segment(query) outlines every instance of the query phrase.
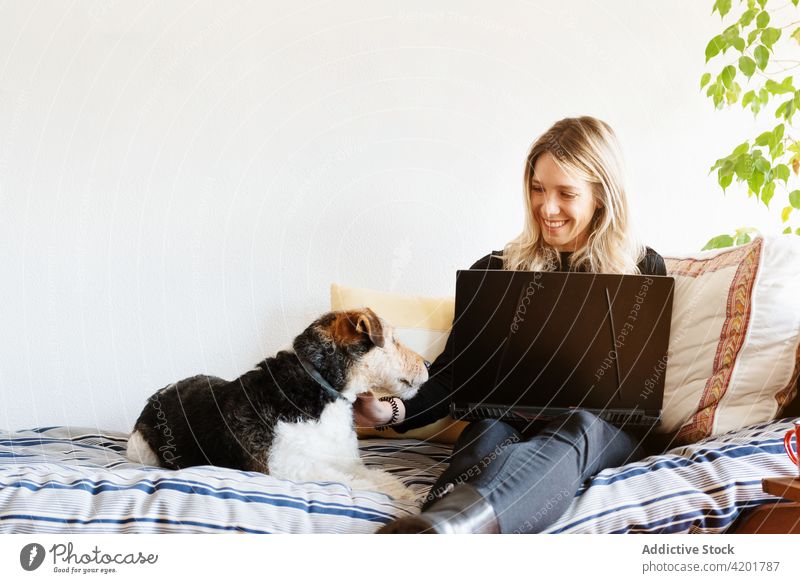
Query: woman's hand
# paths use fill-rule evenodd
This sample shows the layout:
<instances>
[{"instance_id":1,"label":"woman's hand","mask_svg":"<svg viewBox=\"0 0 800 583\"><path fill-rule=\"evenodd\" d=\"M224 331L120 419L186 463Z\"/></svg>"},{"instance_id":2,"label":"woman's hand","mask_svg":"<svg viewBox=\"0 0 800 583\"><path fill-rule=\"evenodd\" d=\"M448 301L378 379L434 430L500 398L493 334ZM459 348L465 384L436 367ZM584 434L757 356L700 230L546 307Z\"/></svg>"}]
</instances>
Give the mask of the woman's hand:
<instances>
[{"instance_id":1,"label":"woman's hand","mask_svg":"<svg viewBox=\"0 0 800 583\"><path fill-rule=\"evenodd\" d=\"M391 420L393 410L391 404L386 401L380 401L370 392L359 394L354 405L354 417L356 427L373 427L387 424ZM405 412L405 407L400 399L396 397L396 403L399 405L400 413L397 423L403 420Z\"/></svg>"}]
</instances>

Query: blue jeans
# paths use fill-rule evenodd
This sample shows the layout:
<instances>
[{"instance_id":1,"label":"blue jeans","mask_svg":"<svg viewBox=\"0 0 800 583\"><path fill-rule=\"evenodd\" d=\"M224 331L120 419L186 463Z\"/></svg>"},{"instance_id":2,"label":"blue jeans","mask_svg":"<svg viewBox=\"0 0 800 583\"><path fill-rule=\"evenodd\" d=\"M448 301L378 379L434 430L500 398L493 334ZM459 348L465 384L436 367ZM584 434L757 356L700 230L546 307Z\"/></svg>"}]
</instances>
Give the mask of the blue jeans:
<instances>
[{"instance_id":1,"label":"blue jeans","mask_svg":"<svg viewBox=\"0 0 800 583\"><path fill-rule=\"evenodd\" d=\"M568 415L554 419L532 437L525 439L522 432L501 421L487 420L471 423L462 433L454 447L449 466L431 489L425 508L461 483L467 482L489 501L495 511L502 533L531 533L540 532L555 522L564 513L582 483L601 470L641 459L646 453L638 437L614 426L585 411L577 410Z\"/></svg>"}]
</instances>

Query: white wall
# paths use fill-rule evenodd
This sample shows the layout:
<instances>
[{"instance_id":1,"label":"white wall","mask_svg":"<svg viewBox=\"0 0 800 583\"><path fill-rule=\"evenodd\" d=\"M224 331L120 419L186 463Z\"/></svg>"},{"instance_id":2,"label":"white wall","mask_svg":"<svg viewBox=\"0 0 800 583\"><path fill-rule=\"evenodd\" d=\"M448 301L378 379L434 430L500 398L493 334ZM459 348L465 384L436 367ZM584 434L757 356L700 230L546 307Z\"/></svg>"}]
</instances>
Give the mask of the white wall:
<instances>
[{"instance_id":1,"label":"white wall","mask_svg":"<svg viewBox=\"0 0 800 583\"><path fill-rule=\"evenodd\" d=\"M750 114L715 111L699 90L705 43L722 28L710 0L441 2L410 1L173 2L14 0L0 5L0 244L3 272L0 282L0 427L77 424L114 429L129 429L148 395L168 382L199 372L231 378L285 344L327 306L330 281L402 292L443 295L452 293L454 270L501 246L521 230L521 168L529 144L555 120L590 113L611 123L623 141L639 225L650 245L663 253L698 248L711 236L742 225L776 228L763 209L733 189L725 201L708 167L753 132Z\"/></svg>"}]
</instances>

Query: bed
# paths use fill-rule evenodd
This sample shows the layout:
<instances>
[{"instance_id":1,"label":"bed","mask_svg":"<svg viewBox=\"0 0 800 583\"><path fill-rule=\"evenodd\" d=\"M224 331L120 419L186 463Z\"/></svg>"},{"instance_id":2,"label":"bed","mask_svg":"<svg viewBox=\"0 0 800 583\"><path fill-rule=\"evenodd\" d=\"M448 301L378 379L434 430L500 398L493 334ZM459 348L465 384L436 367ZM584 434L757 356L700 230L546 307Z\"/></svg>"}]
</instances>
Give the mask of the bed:
<instances>
[{"instance_id":1,"label":"bed","mask_svg":"<svg viewBox=\"0 0 800 583\"><path fill-rule=\"evenodd\" d=\"M375 492L353 491L338 483L296 483L260 474L206 466L174 471L135 465L124 457L126 434L78 427L46 427L20 431L0 431L0 531L9 533L370 533L394 518L418 511L416 506ZM760 491L763 476L794 476L797 471L783 450L783 434L792 426L788 418L768 423L753 425L633 463L601 472L579 490L565 515L547 531L554 533L720 533L728 530L745 510L781 501ZM362 439L359 444L366 464L391 471L420 494L426 493L444 467L450 446L411 439Z\"/></svg>"},{"instance_id":2,"label":"bed","mask_svg":"<svg viewBox=\"0 0 800 583\"><path fill-rule=\"evenodd\" d=\"M676 285L661 427L684 445L628 465L601 471L578 491L566 513L548 531L555 533L720 533L734 530L739 517L751 510L790 503L761 492L764 477L797 476L797 470L783 450L783 434L792 427L790 419L800 416L800 398L796 398L800 373L800 316L796 300L800 292L800 273L796 269L800 238L778 236L731 248L664 259ZM414 503L396 501L376 492L352 491L339 483L295 483L260 474L204 466L176 471L134 465L125 459L126 434L78 427L47 427L24 431L0 432L0 531L20 533L216 533L372 533L389 520L419 511ZM397 338L432 362L441 350L454 317L454 299L407 296L333 284L331 288L331 309L348 309L370 306L394 324ZM361 453L367 464L390 471L423 496L443 470L450 447L437 442L458 425L443 421L402 435L387 431L360 439Z\"/></svg>"}]
</instances>

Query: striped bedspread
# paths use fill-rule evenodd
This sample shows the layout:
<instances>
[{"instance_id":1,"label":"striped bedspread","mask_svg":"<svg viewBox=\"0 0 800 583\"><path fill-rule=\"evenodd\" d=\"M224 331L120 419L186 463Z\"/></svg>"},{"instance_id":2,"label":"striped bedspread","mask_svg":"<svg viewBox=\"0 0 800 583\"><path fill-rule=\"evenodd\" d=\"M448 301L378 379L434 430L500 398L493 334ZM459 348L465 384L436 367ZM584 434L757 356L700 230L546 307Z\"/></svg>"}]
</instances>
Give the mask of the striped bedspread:
<instances>
[{"instance_id":1,"label":"striped bedspread","mask_svg":"<svg viewBox=\"0 0 800 583\"><path fill-rule=\"evenodd\" d=\"M90 429L56 427L14 432L0 431L0 532L13 533L203 533L226 532L258 533L373 532L384 522L417 511L417 507L374 492L354 491L338 483L296 483L259 474L205 466L176 471L138 466L123 458L127 435ZM724 532L744 509L776 500L761 492L760 481L764 476L793 475L797 471L783 451L782 435L791 425L786 421L758 425L598 474L578 493L566 514L548 531L553 532ZM446 446L413 440L363 439L360 449L367 464L391 471L419 493L424 495L442 470L449 450Z\"/></svg>"}]
</instances>

